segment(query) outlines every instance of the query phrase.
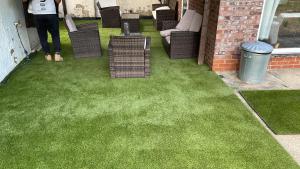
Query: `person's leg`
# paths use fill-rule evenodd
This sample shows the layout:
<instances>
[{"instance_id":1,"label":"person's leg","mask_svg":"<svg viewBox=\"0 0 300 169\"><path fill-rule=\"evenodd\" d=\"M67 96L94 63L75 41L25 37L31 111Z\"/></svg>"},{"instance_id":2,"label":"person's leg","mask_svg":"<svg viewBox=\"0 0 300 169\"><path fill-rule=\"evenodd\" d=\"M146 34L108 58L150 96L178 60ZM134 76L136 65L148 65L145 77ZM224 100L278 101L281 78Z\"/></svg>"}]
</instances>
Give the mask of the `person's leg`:
<instances>
[{"instance_id":1,"label":"person's leg","mask_svg":"<svg viewBox=\"0 0 300 169\"><path fill-rule=\"evenodd\" d=\"M49 56L51 51L50 52L50 47L48 43L47 25L47 24L45 16L41 15L34 15L35 24L36 26L39 38L43 51L44 51L47 58L46 59L48 60L52 58L50 57L49 59L48 56Z\"/></svg>"},{"instance_id":2,"label":"person's leg","mask_svg":"<svg viewBox=\"0 0 300 169\"><path fill-rule=\"evenodd\" d=\"M59 22L58 15L48 15L48 29L52 37L52 39L55 51L55 61L63 61L63 58L62 58L60 53L61 51L60 34L59 29Z\"/></svg>"},{"instance_id":3,"label":"person's leg","mask_svg":"<svg viewBox=\"0 0 300 169\"><path fill-rule=\"evenodd\" d=\"M48 29L52 37L54 48L56 53L60 53L61 51L60 35L59 28L59 20L57 15L48 15L49 22L48 27Z\"/></svg>"}]
</instances>

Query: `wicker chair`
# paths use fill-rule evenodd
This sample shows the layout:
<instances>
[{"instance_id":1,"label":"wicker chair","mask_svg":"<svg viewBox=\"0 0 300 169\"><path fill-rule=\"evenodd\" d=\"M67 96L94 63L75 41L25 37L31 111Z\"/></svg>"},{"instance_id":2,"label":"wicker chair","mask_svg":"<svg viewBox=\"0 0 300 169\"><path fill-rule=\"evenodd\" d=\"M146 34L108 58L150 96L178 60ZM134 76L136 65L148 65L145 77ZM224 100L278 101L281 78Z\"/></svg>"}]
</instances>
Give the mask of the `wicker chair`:
<instances>
[{"instance_id":1,"label":"wicker chair","mask_svg":"<svg viewBox=\"0 0 300 169\"><path fill-rule=\"evenodd\" d=\"M182 26L179 26L180 22L174 21L163 21L163 30L165 31L161 31L162 39L164 47L171 59L179 59L190 58L198 56L199 49L200 35L200 31L202 20L202 16L193 11L190 10L190 11L186 13L191 13L194 18L184 17L182 18L187 20L191 23L183 22L180 23L182 24L186 24Z\"/></svg>"},{"instance_id":2,"label":"wicker chair","mask_svg":"<svg viewBox=\"0 0 300 169\"><path fill-rule=\"evenodd\" d=\"M71 17L67 15L65 18L65 23L71 42L75 58L98 57L97 56L102 56L101 48L100 37L98 25L97 23L91 23L87 24L75 25Z\"/></svg>"},{"instance_id":3,"label":"wicker chair","mask_svg":"<svg viewBox=\"0 0 300 169\"><path fill-rule=\"evenodd\" d=\"M146 77L150 75L150 45L151 41L149 37L146 38L142 36L111 36L108 49L109 49L109 53L110 73L112 78L137 78Z\"/></svg>"},{"instance_id":4,"label":"wicker chair","mask_svg":"<svg viewBox=\"0 0 300 169\"><path fill-rule=\"evenodd\" d=\"M121 27L121 23L120 8L119 6L104 7L104 8L101 7L100 2L97 2L97 6L100 11L102 23L102 27L105 28L119 28Z\"/></svg>"},{"instance_id":5,"label":"wicker chair","mask_svg":"<svg viewBox=\"0 0 300 169\"><path fill-rule=\"evenodd\" d=\"M162 22L166 20L176 20L177 18L178 4L177 0L170 0L166 3L168 4L152 4L152 8L153 20L155 26L157 30L162 30ZM163 7L163 9L159 9L162 7Z\"/></svg>"}]
</instances>

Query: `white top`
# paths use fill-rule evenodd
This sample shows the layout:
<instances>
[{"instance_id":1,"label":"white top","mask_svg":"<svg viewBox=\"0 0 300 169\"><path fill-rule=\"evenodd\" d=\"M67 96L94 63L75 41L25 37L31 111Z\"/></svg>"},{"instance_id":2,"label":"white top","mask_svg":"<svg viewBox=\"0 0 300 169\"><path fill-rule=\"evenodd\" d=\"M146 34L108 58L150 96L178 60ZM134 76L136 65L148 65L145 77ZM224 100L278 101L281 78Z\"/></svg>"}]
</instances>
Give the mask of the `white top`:
<instances>
[{"instance_id":1,"label":"white top","mask_svg":"<svg viewBox=\"0 0 300 169\"><path fill-rule=\"evenodd\" d=\"M56 11L55 0L31 0L30 4L29 2L28 13L31 13L35 15L52 14L57 14Z\"/></svg>"}]
</instances>

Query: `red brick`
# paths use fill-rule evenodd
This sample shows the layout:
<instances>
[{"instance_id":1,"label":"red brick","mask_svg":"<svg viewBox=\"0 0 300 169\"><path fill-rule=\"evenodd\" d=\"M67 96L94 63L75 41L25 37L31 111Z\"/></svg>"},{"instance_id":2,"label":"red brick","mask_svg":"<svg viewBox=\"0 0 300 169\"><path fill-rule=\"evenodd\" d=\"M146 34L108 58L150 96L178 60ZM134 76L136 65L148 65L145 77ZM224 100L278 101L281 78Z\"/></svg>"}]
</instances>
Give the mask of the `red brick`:
<instances>
[{"instance_id":1,"label":"red brick","mask_svg":"<svg viewBox=\"0 0 300 169\"><path fill-rule=\"evenodd\" d=\"M300 62L294 61L289 61L288 64L292 65L297 64Z\"/></svg>"},{"instance_id":2,"label":"red brick","mask_svg":"<svg viewBox=\"0 0 300 169\"><path fill-rule=\"evenodd\" d=\"M282 61L283 59L284 58L275 57L277 58L273 58L270 60L275 61Z\"/></svg>"},{"instance_id":3,"label":"red brick","mask_svg":"<svg viewBox=\"0 0 300 169\"><path fill-rule=\"evenodd\" d=\"M239 60L237 59L229 59L225 60L226 63L233 64L238 64L239 62Z\"/></svg>"},{"instance_id":4,"label":"red brick","mask_svg":"<svg viewBox=\"0 0 300 169\"><path fill-rule=\"evenodd\" d=\"M300 64L298 65L294 65L293 68L300 68Z\"/></svg>"},{"instance_id":5,"label":"red brick","mask_svg":"<svg viewBox=\"0 0 300 169\"><path fill-rule=\"evenodd\" d=\"M246 41L256 39L259 23L262 8L263 0L248 0L240 1L224 0L220 0L220 4L211 2L214 5L220 5L217 12L213 12L213 15L219 15L217 20L212 24L218 25L215 33L216 35L215 46L214 53L222 56L226 61L225 63L231 65L219 65L227 69L233 70L238 68L238 66L240 55L240 46L243 41ZM213 55L209 57L213 57Z\"/></svg>"},{"instance_id":6,"label":"red brick","mask_svg":"<svg viewBox=\"0 0 300 169\"><path fill-rule=\"evenodd\" d=\"M214 64L225 63L225 60L221 59L216 59L215 61L214 59Z\"/></svg>"},{"instance_id":7,"label":"red brick","mask_svg":"<svg viewBox=\"0 0 300 169\"><path fill-rule=\"evenodd\" d=\"M264 0L215 0L211 2L209 19L205 54L206 52L205 62L210 66L213 71L228 71L237 70L239 66L240 50L240 46L243 41L256 40L263 6ZM272 58L269 65L269 69L299 68L300 62L300 57L294 56L283 56L279 55L279 56ZM189 0L189 9L193 9L202 14L204 14L204 0ZM181 0L179 0L180 4Z\"/></svg>"},{"instance_id":8,"label":"red brick","mask_svg":"<svg viewBox=\"0 0 300 169\"><path fill-rule=\"evenodd\" d=\"M298 58L300 57L295 56L291 57L293 56L280 56L282 57L277 56L276 58L272 58L269 64L269 69L286 69L295 68L299 68L298 64L299 65L300 65L300 61L298 61Z\"/></svg>"},{"instance_id":9,"label":"red brick","mask_svg":"<svg viewBox=\"0 0 300 169\"><path fill-rule=\"evenodd\" d=\"M270 69L278 69L282 67L278 65L277 66L273 65L272 65L271 64Z\"/></svg>"}]
</instances>

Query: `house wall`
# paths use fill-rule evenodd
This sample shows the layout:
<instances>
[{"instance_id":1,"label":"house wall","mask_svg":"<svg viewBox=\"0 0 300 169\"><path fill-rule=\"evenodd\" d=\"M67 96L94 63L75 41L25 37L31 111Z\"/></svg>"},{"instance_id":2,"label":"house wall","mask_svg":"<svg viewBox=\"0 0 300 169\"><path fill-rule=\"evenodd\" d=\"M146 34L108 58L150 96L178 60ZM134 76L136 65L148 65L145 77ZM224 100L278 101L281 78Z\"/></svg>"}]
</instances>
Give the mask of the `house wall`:
<instances>
[{"instance_id":1,"label":"house wall","mask_svg":"<svg viewBox=\"0 0 300 169\"><path fill-rule=\"evenodd\" d=\"M69 14L71 14L76 17L97 17L99 16L99 12L95 5L97 1L95 0L65 0L66 2L67 9ZM152 6L152 4L156 3L160 3L159 2L158 0L141 0L143 1L135 0L117 0L117 5L119 5L123 14L131 11L139 13L143 16L151 16ZM61 15L59 16L63 16L62 7L60 7L60 11Z\"/></svg>"},{"instance_id":2,"label":"house wall","mask_svg":"<svg viewBox=\"0 0 300 169\"><path fill-rule=\"evenodd\" d=\"M95 0L65 0L68 13L71 14L76 17L95 17L96 8L95 7ZM63 16L63 10L61 6L60 7L60 11L59 9L60 15L61 16Z\"/></svg>"},{"instance_id":3,"label":"house wall","mask_svg":"<svg viewBox=\"0 0 300 169\"><path fill-rule=\"evenodd\" d=\"M29 52L31 51L30 47L30 43L27 30L24 25L25 25L25 21L21 1L15 0L1 0L0 21L0 40L1 38L0 45L0 82L24 59L25 55L24 51L21 45L14 23L20 21L22 26L19 28L20 36L25 47Z\"/></svg>"},{"instance_id":4,"label":"house wall","mask_svg":"<svg viewBox=\"0 0 300 169\"><path fill-rule=\"evenodd\" d=\"M178 0L178 20L180 20L182 15L182 2L183 4L182 0Z\"/></svg>"},{"instance_id":5,"label":"house wall","mask_svg":"<svg viewBox=\"0 0 300 169\"><path fill-rule=\"evenodd\" d=\"M159 3L159 1L157 0L119 0L117 1L123 13L126 13L131 11L134 12L138 13L143 16L152 16L152 4Z\"/></svg>"},{"instance_id":6,"label":"house wall","mask_svg":"<svg viewBox=\"0 0 300 169\"><path fill-rule=\"evenodd\" d=\"M218 24L219 14L220 0L213 0L215 1L211 1L210 8L208 23L208 31L206 37L207 35L207 40L205 50L205 56L204 61L211 67L213 67L213 62L215 53L216 43L217 30Z\"/></svg>"},{"instance_id":7,"label":"house wall","mask_svg":"<svg viewBox=\"0 0 300 169\"><path fill-rule=\"evenodd\" d=\"M188 9L195 10L200 14L203 15L204 9L204 0L189 0L188 3L189 7L188 5ZM179 17L178 18L182 17L181 16L182 8L182 0L178 0L178 13Z\"/></svg>"},{"instance_id":8,"label":"house wall","mask_svg":"<svg viewBox=\"0 0 300 169\"><path fill-rule=\"evenodd\" d=\"M199 14L203 15L204 9L204 0L189 0L189 9L196 10Z\"/></svg>"},{"instance_id":9,"label":"house wall","mask_svg":"<svg viewBox=\"0 0 300 169\"><path fill-rule=\"evenodd\" d=\"M205 61L213 71L235 71L239 69L240 55L240 46L243 41L256 40L260 22L264 0L214 0L211 1L208 27L208 31L206 35L207 38L205 54ZM300 68L300 56L286 55L273 55L270 61L268 68L271 69ZM193 9L202 14L204 13L204 0L189 0L189 9ZM181 11L181 6L179 6L179 11ZM181 3L181 0L178 1Z\"/></svg>"},{"instance_id":10,"label":"house wall","mask_svg":"<svg viewBox=\"0 0 300 169\"><path fill-rule=\"evenodd\" d=\"M208 30L209 30L206 35L207 39L206 45L205 56L205 63L209 65L211 67L213 66L213 62L215 49L216 40L217 28L219 16L219 12L220 0L213 0L215 1L211 1L210 10L209 20L208 25ZM189 0L189 9L191 9L195 10L202 15L204 14L204 4L205 0Z\"/></svg>"},{"instance_id":11,"label":"house wall","mask_svg":"<svg viewBox=\"0 0 300 169\"><path fill-rule=\"evenodd\" d=\"M36 28L27 28L27 32L29 40L30 45L32 52L33 50L37 50L41 49L41 47L38 35L37 30Z\"/></svg>"},{"instance_id":12,"label":"house wall","mask_svg":"<svg viewBox=\"0 0 300 169\"><path fill-rule=\"evenodd\" d=\"M279 55L275 55L271 58L268 69L287 69L300 68L300 56L295 56L291 55L289 56Z\"/></svg>"},{"instance_id":13,"label":"house wall","mask_svg":"<svg viewBox=\"0 0 300 169\"><path fill-rule=\"evenodd\" d=\"M213 71L235 71L239 69L240 55L240 46L242 42L247 41L255 40L257 39L264 0L246 0L242 1L226 0L221 0L219 10L219 14L217 23L216 38L214 51L212 56L211 54L213 49L209 47L210 48L207 52L208 58L212 58L212 64L209 64ZM273 69L300 68L300 57L291 55L273 55L269 63L268 69ZM214 4L213 8L217 6Z\"/></svg>"},{"instance_id":14,"label":"house wall","mask_svg":"<svg viewBox=\"0 0 300 169\"><path fill-rule=\"evenodd\" d=\"M239 62L240 54L240 46L242 42L247 41L256 40L259 27L263 4L263 0L245 0L241 1L229 0L220 0L219 14L217 24L215 49L214 53L212 66L212 70L217 71L228 71L237 70Z\"/></svg>"}]
</instances>

